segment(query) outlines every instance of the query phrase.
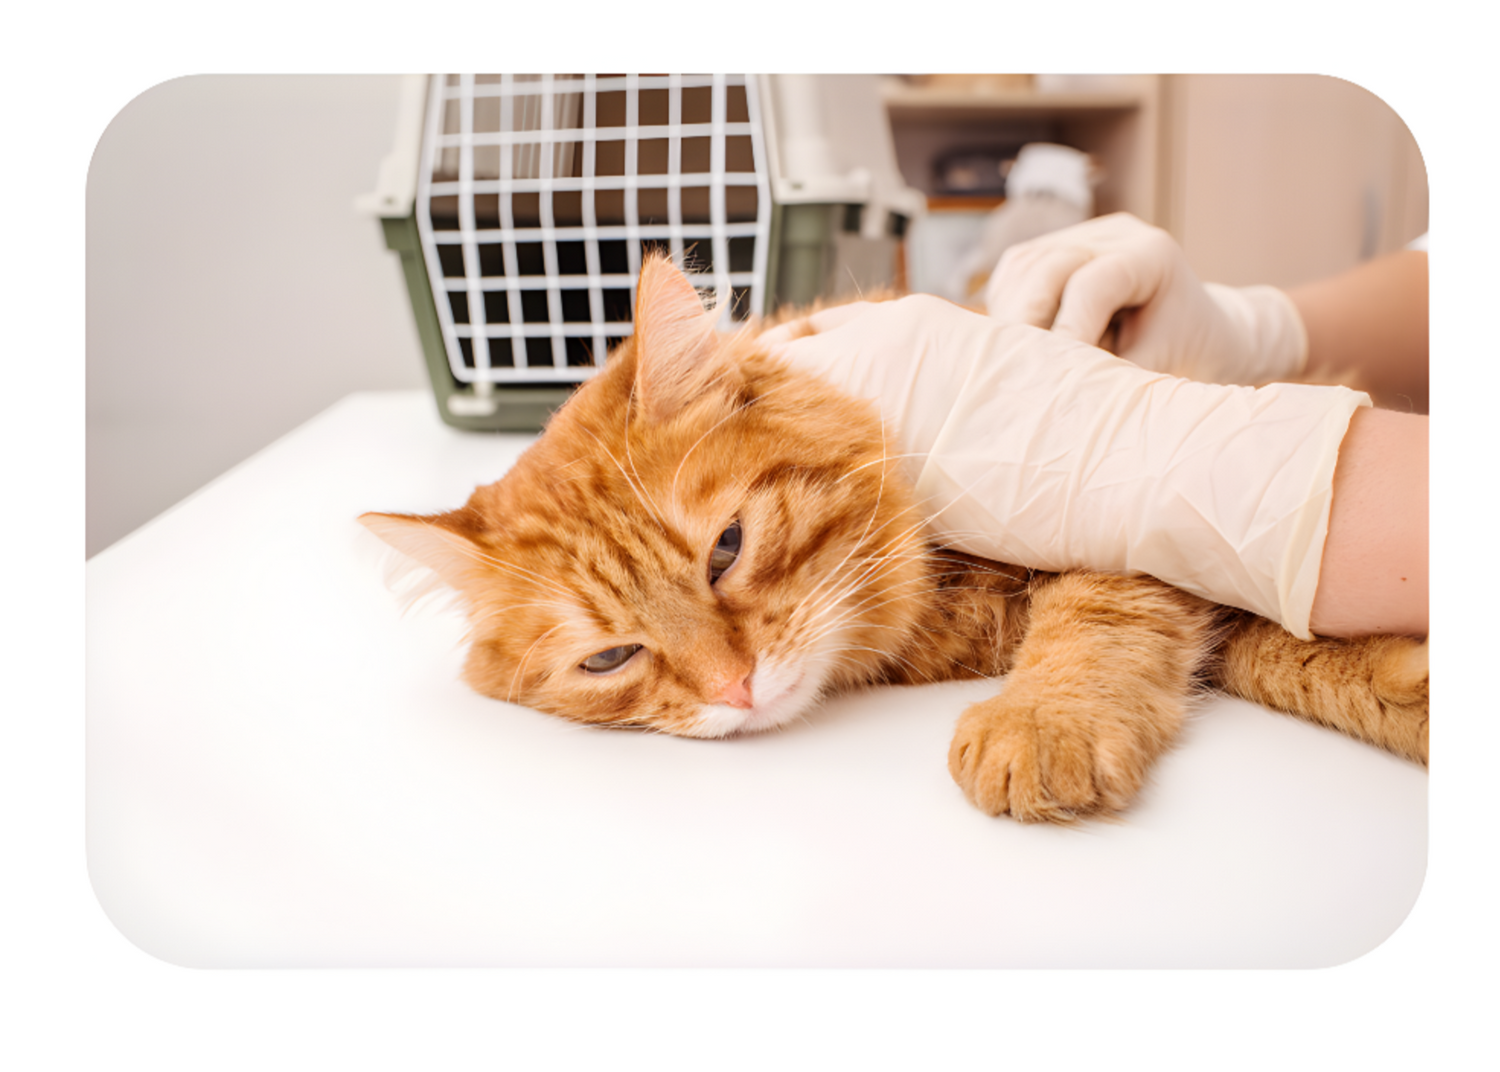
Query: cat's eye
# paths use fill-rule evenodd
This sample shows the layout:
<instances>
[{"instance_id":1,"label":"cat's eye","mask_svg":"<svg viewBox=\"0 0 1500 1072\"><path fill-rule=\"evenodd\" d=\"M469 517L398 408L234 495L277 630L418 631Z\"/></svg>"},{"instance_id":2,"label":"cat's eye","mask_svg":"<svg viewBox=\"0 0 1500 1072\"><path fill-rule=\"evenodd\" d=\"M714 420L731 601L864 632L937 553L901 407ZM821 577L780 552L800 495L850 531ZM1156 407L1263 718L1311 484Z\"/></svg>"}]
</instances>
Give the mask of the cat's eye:
<instances>
[{"instance_id":1,"label":"cat's eye","mask_svg":"<svg viewBox=\"0 0 1500 1072\"><path fill-rule=\"evenodd\" d=\"M635 644L615 647L595 654L584 660L580 665L581 669L591 673L600 674L609 672L620 668L641 649L641 645Z\"/></svg>"},{"instance_id":2,"label":"cat's eye","mask_svg":"<svg viewBox=\"0 0 1500 1072\"><path fill-rule=\"evenodd\" d=\"M729 525L719 537L709 558L709 583L714 584L732 566L739 556L742 544L742 530L740 522L736 520Z\"/></svg>"}]
</instances>

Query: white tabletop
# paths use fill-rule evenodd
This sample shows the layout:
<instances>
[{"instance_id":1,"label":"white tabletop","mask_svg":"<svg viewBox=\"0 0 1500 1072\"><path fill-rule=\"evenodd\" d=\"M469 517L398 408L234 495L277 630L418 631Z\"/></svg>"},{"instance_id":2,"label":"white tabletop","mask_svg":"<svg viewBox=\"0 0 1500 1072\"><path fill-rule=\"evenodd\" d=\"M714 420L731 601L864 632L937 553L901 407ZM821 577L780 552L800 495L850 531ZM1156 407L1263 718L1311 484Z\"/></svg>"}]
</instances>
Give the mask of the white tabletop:
<instances>
[{"instance_id":1,"label":"white tabletop","mask_svg":"<svg viewBox=\"0 0 1500 1072\"><path fill-rule=\"evenodd\" d=\"M383 581L380 551L353 518L366 509L424 512L458 506L475 485L496 479L528 443L526 436L464 434L441 425L425 392L353 395L91 561L87 573L87 827L89 870L102 905L125 936L153 955L189 966L414 965L568 966L1330 966L1361 956L1395 932L1418 896L1427 862L1427 774L1418 767L1296 720L1221 696L1205 701L1138 801L1120 820L1060 829L985 817L969 806L946 772L948 736L964 706L994 689L988 682L871 691L830 702L806 724L761 737L715 742L586 729L473 694L459 682L463 624L452 611L431 608L404 615Z\"/></svg>"}]
</instances>

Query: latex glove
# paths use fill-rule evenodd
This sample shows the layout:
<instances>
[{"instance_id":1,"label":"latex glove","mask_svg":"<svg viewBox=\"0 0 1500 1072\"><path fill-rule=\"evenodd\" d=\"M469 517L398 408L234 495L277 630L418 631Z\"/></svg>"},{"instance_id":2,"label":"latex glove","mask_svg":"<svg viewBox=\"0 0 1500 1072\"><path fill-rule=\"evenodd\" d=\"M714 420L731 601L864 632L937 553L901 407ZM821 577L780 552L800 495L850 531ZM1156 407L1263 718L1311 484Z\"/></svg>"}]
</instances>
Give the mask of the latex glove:
<instances>
[{"instance_id":1,"label":"latex glove","mask_svg":"<svg viewBox=\"0 0 1500 1072\"><path fill-rule=\"evenodd\" d=\"M878 405L893 434L934 536L953 547L995 560L1048 570L1079 568L1146 573L1211 600L1255 611L1305 639L1327 531L1335 462L1352 414L1370 399L1345 388L1277 384L1259 389L1198 383L1147 370L1095 348L1028 325L1006 324L927 295L838 307L768 333L763 340L793 364ZM810 325L817 334L789 342L800 324Z\"/></svg>"},{"instance_id":2,"label":"latex glove","mask_svg":"<svg viewBox=\"0 0 1500 1072\"><path fill-rule=\"evenodd\" d=\"M1128 214L1116 212L1012 247L1002 258L986 286L984 302L991 317L1047 328L1073 339L1098 345L1116 312L1123 311L1114 352L1146 368L1209 382L1259 384L1295 377L1306 365L1309 342L1299 312L1285 293L1271 286L1236 288L1198 281L1182 250L1166 232Z\"/></svg>"}]
</instances>

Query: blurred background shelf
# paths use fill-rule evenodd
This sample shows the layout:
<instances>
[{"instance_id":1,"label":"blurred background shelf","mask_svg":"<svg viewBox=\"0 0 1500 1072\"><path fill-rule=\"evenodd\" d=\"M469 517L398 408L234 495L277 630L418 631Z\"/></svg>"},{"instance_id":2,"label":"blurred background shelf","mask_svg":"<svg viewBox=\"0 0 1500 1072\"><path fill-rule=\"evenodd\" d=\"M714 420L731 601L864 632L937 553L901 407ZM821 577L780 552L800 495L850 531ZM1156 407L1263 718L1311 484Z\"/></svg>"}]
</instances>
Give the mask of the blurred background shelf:
<instances>
[{"instance_id":1,"label":"blurred background shelf","mask_svg":"<svg viewBox=\"0 0 1500 1072\"><path fill-rule=\"evenodd\" d=\"M881 85L899 162L905 182L933 197L952 197L936 180L937 163L950 153L966 151L1012 152L1027 142L1054 142L1087 151L1101 168L1101 180L1095 192L1098 212L1129 211L1152 221L1160 217L1158 180L1160 76L909 75L888 77Z\"/></svg>"},{"instance_id":2,"label":"blurred background shelf","mask_svg":"<svg viewBox=\"0 0 1500 1072\"><path fill-rule=\"evenodd\" d=\"M894 123L969 121L990 122L996 114L1044 117L1068 113L1105 115L1135 110L1148 102L1149 94L1129 91L1043 91L1031 88L969 91L942 87L911 86L889 80L883 87L883 98Z\"/></svg>"},{"instance_id":3,"label":"blurred background shelf","mask_svg":"<svg viewBox=\"0 0 1500 1072\"><path fill-rule=\"evenodd\" d=\"M1401 118L1378 96L1346 80L1316 75L888 75L881 87L903 178L925 193L937 213L964 209L937 180L938 164L955 151L1003 153L1029 141L1059 142L1090 153L1103 175L1095 191L1097 214L1126 210L1169 231L1184 248L1200 277L1234 285L1265 283L1286 287L1337 273L1373 256L1399 249L1427 230L1428 194L1425 169L1416 140Z\"/></svg>"}]
</instances>

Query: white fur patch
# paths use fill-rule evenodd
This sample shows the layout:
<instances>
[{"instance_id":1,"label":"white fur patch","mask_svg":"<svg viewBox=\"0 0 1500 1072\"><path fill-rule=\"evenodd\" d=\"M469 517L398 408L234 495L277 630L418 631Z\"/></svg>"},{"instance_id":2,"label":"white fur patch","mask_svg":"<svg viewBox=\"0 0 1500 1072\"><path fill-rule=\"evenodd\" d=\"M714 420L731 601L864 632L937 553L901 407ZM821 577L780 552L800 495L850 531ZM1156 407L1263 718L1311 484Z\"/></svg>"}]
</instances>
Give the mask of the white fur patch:
<instances>
[{"instance_id":1,"label":"white fur patch","mask_svg":"<svg viewBox=\"0 0 1500 1072\"><path fill-rule=\"evenodd\" d=\"M774 662L762 660L749 680L754 704L748 710L723 704L704 705L690 732L692 736L719 738L735 734L760 732L785 725L803 716L814 706L827 679L827 667L817 660L797 660L790 662Z\"/></svg>"},{"instance_id":2,"label":"white fur patch","mask_svg":"<svg viewBox=\"0 0 1500 1072\"><path fill-rule=\"evenodd\" d=\"M361 554L375 563L380 571L386 588L395 596L402 614L408 613L420 605L442 608L463 609L457 592L447 584L437 572L382 540L366 528L362 527L358 539Z\"/></svg>"}]
</instances>

